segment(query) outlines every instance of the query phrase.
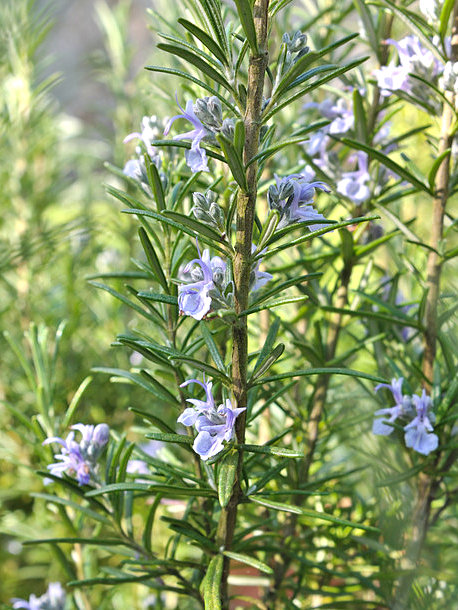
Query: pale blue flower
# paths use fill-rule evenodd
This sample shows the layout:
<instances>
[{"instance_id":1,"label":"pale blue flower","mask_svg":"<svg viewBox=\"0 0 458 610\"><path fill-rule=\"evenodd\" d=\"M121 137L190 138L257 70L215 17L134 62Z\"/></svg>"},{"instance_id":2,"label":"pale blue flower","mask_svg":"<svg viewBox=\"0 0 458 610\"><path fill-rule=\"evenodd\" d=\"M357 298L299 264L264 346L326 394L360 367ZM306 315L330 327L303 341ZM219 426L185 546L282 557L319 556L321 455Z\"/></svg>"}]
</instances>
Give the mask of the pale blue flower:
<instances>
[{"instance_id":1,"label":"pale blue flower","mask_svg":"<svg viewBox=\"0 0 458 610\"><path fill-rule=\"evenodd\" d=\"M206 382L204 377L203 383L196 379L192 379L183 383L181 388L195 382L202 386L206 394L206 400L187 399L194 407L188 408L176 420L186 426L194 426L198 433L193 444L193 449L203 460L207 460L221 452L224 448L224 442L230 442L234 435L234 428L236 419L246 408L233 408L231 401L227 398L224 403L216 407L212 393L212 382Z\"/></svg>"},{"instance_id":2,"label":"pale blue flower","mask_svg":"<svg viewBox=\"0 0 458 610\"><path fill-rule=\"evenodd\" d=\"M374 420L372 429L373 433L381 435L390 435L394 429L392 425L398 418L407 416L412 411L411 398L402 394L403 377L399 378L393 378L391 384L387 384L381 383L374 388L376 392L382 388L386 388L392 393L395 403L393 407L380 409L375 412L375 416L384 416L378 417Z\"/></svg>"},{"instance_id":3,"label":"pale blue flower","mask_svg":"<svg viewBox=\"0 0 458 610\"><path fill-rule=\"evenodd\" d=\"M178 291L178 303L181 314L190 316L200 321L212 308L212 298L211 291L220 291L224 287L227 264L218 256L210 258L209 250L205 249L201 255L197 245L198 253L198 258L194 259L187 264L183 270L183 274L190 274L196 281L189 283L180 285Z\"/></svg>"},{"instance_id":4,"label":"pale blue flower","mask_svg":"<svg viewBox=\"0 0 458 610\"><path fill-rule=\"evenodd\" d=\"M370 175L368 172L368 165L367 154L363 152L359 152L352 158L356 158L358 163L358 169L355 171L342 173L342 178L337 184L337 191L352 200L357 205L359 205L368 199L371 194L369 187L366 183L370 180Z\"/></svg>"},{"instance_id":5,"label":"pale blue flower","mask_svg":"<svg viewBox=\"0 0 458 610\"><path fill-rule=\"evenodd\" d=\"M277 228L284 227L296 222L308 222L318 220L326 220L324 216L316 211L313 207L315 193L316 189L322 190L328 193L330 192L328 185L321 181L308 182L308 176L301 174L292 174L281 179L275 174L276 184L269 187L268 196L269 208L278 210L280 214L280 221ZM323 223L317 224L308 224L309 231L313 231L330 225Z\"/></svg>"},{"instance_id":6,"label":"pale blue flower","mask_svg":"<svg viewBox=\"0 0 458 610\"><path fill-rule=\"evenodd\" d=\"M13 598L11 601L13 609L38 610L64 610L66 599L66 595L64 590L59 582L49 583L48 591L39 598L32 594L28 601L18 598Z\"/></svg>"},{"instance_id":7,"label":"pale blue flower","mask_svg":"<svg viewBox=\"0 0 458 610\"><path fill-rule=\"evenodd\" d=\"M185 111L176 100L178 105L182 111L182 113L171 118L168 122L164 131L164 135L168 135L173 122L178 119L183 118L189 121L193 125L194 129L174 136L173 140L179 140L188 139L192 140L191 149L185 153L187 163L192 172L205 171L209 171L206 153L200 146L201 141L207 136L212 135L211 131L207 129L196 115L193 108L193 103L190 99L187 103Z\"/></svg>"},{"instance_id":8,"label":"pale blue flower","mask_svg":"<svg viewBox=\"0 0 458 610\"><path fill-rule=\"evenodd\" d=\"M406 446L413 449L421 454L426 455L437 449L439 440L437 435L433 433L433 426L431 422L433 418L433 414L428 414L431 404L431 400L423 388L421 397L417 395L413 395L412 399L417 413L416 417L408 424L404 427L405 433L405 440Z\"/></svg>"},{"instance_id":9,"label":"pale blue flower","mask_svg":"<svg viewBox=\"0 0 458 610\"><path fill-rule=\"evenodd\" d=\"M91 479L95 474L97 466L97 461L109 439L109 427L105 424L100 424L96 426L90 425L84 425L80 423L71 427L72 431L67 436L65 440L59 437L50 437L43 442L43 445L54 443L58 443L62 446L61 453L53 455L58 462L47 466L51 473L60 477L64 473L70 476L75 476L80 485L85 485L89 483ZM82 437L79 443L75 441L75 434L73 430L79 431Z\"/></svg>"},{"instance_id":10,"label":"pale blue flower","mask_svg":"<svg viewBox=\"0 0 458 610\"><path fill-rule=\"evenodd\" d=\"M394 91L399 90L403 91L408 89L408 75L409 73L404 66L398 66L391 64L387 66L383 66L379 69L374 71L374 75L375 77L382 96L389 96Z\"/></svg>"},{"instance_id":11,"label":"pale blue flower","mask_svg":"<svg viewBox=\"0 0 458 610\"><path fill-rule=\"evenodd\" d=\"M130 140L138 139L143 143L149 156L154 157L156 153L155 149L152 144L153 141L159 139L161 130L157 117L154 115L150 117L146 116L142 117L141 128L141 132L134 132L126 136L123 141L125 143L132 141Z\"/></svg>"}]
</instances>

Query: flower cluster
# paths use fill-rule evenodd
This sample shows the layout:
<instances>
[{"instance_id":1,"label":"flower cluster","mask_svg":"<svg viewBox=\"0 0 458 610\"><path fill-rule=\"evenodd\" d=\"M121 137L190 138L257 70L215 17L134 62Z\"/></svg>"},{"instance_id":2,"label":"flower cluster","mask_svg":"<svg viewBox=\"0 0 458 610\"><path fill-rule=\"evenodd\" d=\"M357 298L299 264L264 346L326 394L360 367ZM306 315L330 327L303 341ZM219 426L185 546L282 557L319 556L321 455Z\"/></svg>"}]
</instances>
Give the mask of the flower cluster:
<instances>
[{"instance_id":1,"label":"flower cluster","mask_svg":"<svg viewBox=\"0 0 458 610\"><path fill-rule=\"evenodd\" d=\"M203 382L196 379L190 379L183 383L181 388L193 383L199 384L204 390L206 395L206 400L188 399L186 400L194 406L188 408L178 417L177 422L187 426L194 426L198 433L193 444L193 449L204 460L214 457L224 449L224 441L228 442L234 437L234 427L236 419L246 408L233 408L231 401L227 398L224 403L216 407L212 392L212 382L206 382L205 377Z\"/></svg>"},{"instance_id":2,"label":"flower cluster","mask_svg":"<svg viewBox=\"0 0 458 610\"><path fill-rule=\"evenodd\" d=\"M435 57L430 50L421 45L419 40L416 36L410 35L398 41L389 38L385 42L394 45L397 51L399 61L399 65L393 62L374 71L374 75L383 96L389 96L394 91L403 91L409 93L414 92L424 98L424 88L408 75L413 73L429 81L433 81L438 75L442 69L441 63Z\"/></svg>"},{"instance_id":3,"label":"flower cluster","mask_svg":"<svg viewBox=\"0 0 458 610\"><path fill-rule=\"evenodd\" d=\"M269 187L268 194L268 201L270 209L279 211L280 217L278 228L284 227L296 222L308 222L308 228L312 231L329 226L322 222L326 220L323 215L317 212L313 207L315 191L317 189L330 193L329 187L324 182L320 181L310 182L309 177L305 172L301 174L294 174L280 178L275 174L276 184ZM318 224L309 224L318 220Z\"/></svg>"},{"instance_id":4,"label":"flower cluster","mask_svg":"<svg viewBox=\"0 0 458 610\"><path fill-rule=\"evenodd\" d=\"M59 437L53 437L47 438L42 445L57 443L62 446L61 453L54 456L57 462L48 466L48 468L53 475L60 476L64 473L70 476L75 476L80 485L86 485L96 473L97 463L100 456L109 439L109 428L107 424L100 424L96 426L79 423L72 426L72 432L70 432L65 440ZM82 437L79 443L75 440L75 434L74 430L80 431Z\"/></svg>"},{"instance_id":5,"label":"flower cluster","mask_svg":"<svg viewBox=\"0 0 458 610\"><path fill-rule=\"evenodd\" d=\"M232 139L233 135L234 124L232 119L223 119L221 103L216 96L199 98L194 103L189 99L184 110L177 101L177 103L182 113L171 118L168 122L164 131L164 135L168 135L172 125L177 119L183 118L189 121L193 125L194 129L190 131L175 135L173 140L184 140L188 139L192 140L191 148L186 153L186 161L192 172L204 171L208 173L209 170L206 152L200 145L204 139L215 142L215 134L220 132Z\"/></svg>"},{"instance_id":6,"label":"flower cluster","mask_svg":"<svg viewBox=\"0 0 458 610\"><path fill-rule=\"evenodd\" d=\"M178 304L181 313L200 320L212 309L218 309L222 307L231 307L232 286L228 276L227 263L219 256L210 257L209 249L205 249L201 255L198 245L198 258L191 260L183 269L183 276L190 275L192 282L179 285L178 294Z\"/></svg>"},{"instance_id":7,"label":"flower cluster","mask_svg":"<svg viewBox=\"0 0 458 610\"><path fill-rule=\"evenodd\" d=\"M434 414L430 412L431 400L423 389L421 396L415 395L411 396L402 394L403 378L393 378L391 384L380 384L375 388L375 392L382 388L386 388L392 393L395 403L393 407L381 409L375 412L376 418L373 423L373 433L381 435L390 435L394 428L393 424L399 419L403 420L412 419L409 423L403 426L406 446L424 455L428 455L438 447L438 436L433 433Z\"/></svg>"},{"instance_id":8,"label":"flower cluster","mask_svg":"<svg viewBox=\"0 0 458 610\"><path fill-rule=\"evenodd\" d=\"M202 320L210 310L228 309L233 306L233 284L230 274L230 270L226 262L219 256L210 257L209 249L205 249L201 254L197 243L198 258L192 260L183 268L182 277L190 276L191 282L180 284L178 291L178 303L181 314L188 315L197 320ZM254 292L266 284L273 277L269 273L260 271L261 258L253 265L250 276L250 291ZM252 253L256 249L253 244Z\"/></svg>"},{"instance_id":9,"label":"flower cluster","mask_svg":"<svg viewBox=\"0 0 458 610\"><path fill-rule=\"evenodd\" d=\"M64 610L66 599L66 595L64 590L59 582L49 583L49 586L47 592L38 598L33 594L30 596L29 601L18 598L14 598L11 600L13 609L40 610Z\"/></svg>"},{"instance_id":10,"label":"flower cluster","mask_svg":"<svg viewBox=\"0 0 458 610\"><path fill-rule=\"evenodd\" d=\"M149 184L146 166L144 156L144 152L148 155L151 162L160 170L162 163L162 159L158 150L153 146L152 142L161 138L162 130L162 125L157 117L154 115L150 117L144 116L141 123L141 131L128 134L124 139L124 144L134 140L140 141L135 150L137 156L135 158L128 160L123 169L123 173L127 176L137 181L145 192L151 196L152 194ZM167 179L165 174L161 171L160 175L162 182L165 183Z\"/></svg>"}]
</instances>

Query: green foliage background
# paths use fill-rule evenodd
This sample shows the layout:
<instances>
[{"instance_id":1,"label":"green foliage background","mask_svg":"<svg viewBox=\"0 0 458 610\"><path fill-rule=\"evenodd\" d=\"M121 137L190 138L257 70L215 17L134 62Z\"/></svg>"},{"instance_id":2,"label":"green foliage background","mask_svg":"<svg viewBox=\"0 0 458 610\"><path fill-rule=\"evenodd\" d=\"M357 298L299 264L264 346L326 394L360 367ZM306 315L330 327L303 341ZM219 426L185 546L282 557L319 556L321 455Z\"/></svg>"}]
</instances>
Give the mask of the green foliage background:
<instances>
[{"instance_id":1,"label":"green foliage background","mask_svg":"<svg viewBox=\"0 0 458 610\"><path fill-rule=\"evenodd\" d=\"M142 390L131 384L109 383L107 376L89 372L92 367L130 368L129 352L109 347L117 334L138 324L135 315L118 301L87 283L88 276L128 267L130 258L142 256L132 217L119 214L119 207L104 191L103 183L126 186L103 166L105 162L121 168L128 156L122 137L136 129L143 115L171 115L171 78L133 70L135 40L129 35L130 2L121 0L111 8L99 1L93 9L103 35L104 50L93 58L93 77L102 81L114 104L107 112L104 99L96 100L98 125L68 116L55 100L53 88L58 78L65 84L72 74L44 77L54 62L41 51L48 31L52 26L53 5L43 12L30 0L8 0L0 5L0 56L6 59L1 63L0 116L0 294L2 369L0 379L0 503L0 564L2 568L0 599L5 605L12 596L43 592L48 581L68 579L57 546L21 546L21 539L65 536L67 531L44 501L30 496L30 492L47 492L34 470L43 469L48 455L37 442L37 413L42 409L61 416L72 403L81 422L107 422L119 435L128 430L129 441L140 438L143 431L128 406L144 406L146 399ZM323 497L317 496L315 508L336 507L336 517L377 523L384 535L383 544L362 536L359 542L370 557L352 557L356 566L361 563L369 580L380 568L388 581L402 547L401 536L408 524L413 493L409 480L393 483L412 467L397 445L369 434L374 410L381 405L355 379L341 378L332 381L328 402L333 408L323 423L324 438L314 469L330 482ZM418 595L418 608L447 608L456 590L457 556L457 507L452 508L434 530L424 559L432 576ZM412 268L424 269L426 256L398 233L381 252L376 265L400 276L400 286L410 302L422 296ZM327 317L324 311L313 314L295 305L276 313L282 318L285 337L296 346L290 360L312 358L301 343L300 329L309 332ZM316 20L306 17L309 2L285 12L285 31L308 25L315 49L330 41L327 24L337 21L330 3L321 3L327 10ZM97 585L88 594L93 608L139 608L148 593L142 585L127 585L109 591ZM420 240L427 239L430 226L429 201L420 193L397 202L390 210L413 230ZM344 527L332 531L314 531L316 544L322 543L321 556L337 574L347 560L329 552L347 536ZM391 374L389 362L377 360L377 351L366 349L349 355L346 364L369 374ZM414 366L418 346L395 342L396 328L385 340L390 358ZM77 562L95 575L99 568L115 565L107 552L83 548ZM426 124L431 118L411 107L396 116L395 133L404 134L413 124ZM357 318L346 325L340 351L351 350L356 337L361 339L367 330ZM444 273L444 311L456 295L458 269L450 264ZM409 139L409 155L420 170L426 171L431 161L423 157L420 134ZM278 117L280 134L293 122L302 127L297 105ZM298 149L287 149L276 171L286 173L297 164ZM331 265L320 283L324 302L332 292L336 270ZM312 382L305 378L297 385L296 398L299 403L312 392ZM274 409L268 426L279 433L285 415ZM453 314L449 326L450 351L457 353L458 348ZM160 16L173 21L173 4L162 2L158 8ZM297 264L287 253L275 261L279 268ZM376 319L368 324L371 337L385 331ZM160 64L151 35L151 52L144 63ZM344 215L346 206L333 199L334 213ZM158 14L145 16L145 26L161 21ZM31 365L21 367L13 344ZM397 223L382 214L383 223L393 231ZM159 547L167 527L160 524L157 534ZM353 30L340 8L343 29ZM252 430L253 440L264 437L264 430ZM109 285L122 291L122 281L114 279ZM433 596L444 584L448 583L442 598ZM362 274L356 274L354 289L358 288ZM49 355L49 362L42 365L40 355ZM297 319L299 332L287 323ZM353 474L343 480L342 473L352 470ZM299 430L293 442L302 441ZM370 565L378 556L379 566ZM146 519L146 508L139 519Z\"/></svg>"}]
</instances>

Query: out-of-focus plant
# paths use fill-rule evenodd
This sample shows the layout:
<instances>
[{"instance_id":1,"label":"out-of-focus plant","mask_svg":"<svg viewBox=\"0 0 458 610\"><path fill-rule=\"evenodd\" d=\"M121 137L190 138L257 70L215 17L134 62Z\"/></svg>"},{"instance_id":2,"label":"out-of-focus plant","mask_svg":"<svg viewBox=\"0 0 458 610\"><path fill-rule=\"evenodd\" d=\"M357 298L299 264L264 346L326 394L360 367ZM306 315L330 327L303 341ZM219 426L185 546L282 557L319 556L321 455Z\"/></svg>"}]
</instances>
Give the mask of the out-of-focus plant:
<instances>
[{"instance_id":1,"label":"out-of-focus plant","mask_svg":"<svg viewBox=\"0 0 458 610\"><path fill-rule=\"evenodd\" d=\"M141 583L154 594L153 607L213 609L248 606L263 608L447 608L456 595L453 520L456 516L456 338L452 335L456 306L442 280L456 257L455 224L450 204L456 189L455 137L458 10L446 0L437 11L421 2L425 18L413 11L410 2L349 3L341 6L317 3L314 12L287 0L236 0L234 6L214 0L183 0L183 15L175 23L155 14L164 30L158 48L172 57L173 65L148 66L155 79L164 74L183 85L170 100L167 122L151 112L125 140L133 154L124 167L113 172L125 183L107 189L137 219L142 255L133 259L133 268L94 275L92 283L129 307L134 320L115 342L132 350L131 368L97 367L117 384L141 388L143 398L129 407L142 423L133 430L156 444L136 443L114 433L104 458L106 420L81 422L67 435L73 408L44 424L40 440L62 446L40 474L53 482L41 499L58 511L65 534L34 542L49 545L59 555L69 574L67 588L81 593L73 603L88 603L88 587L106 586L113 597L119 584ZM112 279L124 280L124 290L113 286ZM72 562L63 550L73 543ZM361 26L359 39L354 31L357 17Z\"/></svg>"}]
</instances>

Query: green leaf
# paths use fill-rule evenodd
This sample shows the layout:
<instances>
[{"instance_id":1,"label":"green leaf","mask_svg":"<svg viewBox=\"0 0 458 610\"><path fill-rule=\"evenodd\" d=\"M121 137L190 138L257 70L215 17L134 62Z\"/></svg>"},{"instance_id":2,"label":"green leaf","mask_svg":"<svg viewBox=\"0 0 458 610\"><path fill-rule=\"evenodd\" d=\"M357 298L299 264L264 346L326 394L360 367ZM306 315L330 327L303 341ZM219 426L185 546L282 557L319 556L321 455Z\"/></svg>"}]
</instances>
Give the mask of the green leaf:
<instances>
[{"instance_id":1,"label":"green leaf","mask_svg":"<svg viewBox=\"0 0 458 610\"><path fill-rule=\"evenodd\" d=\"M252 306L255 306L269 298L270 298L291 287L302 285L303 283L311 280L316 279L322 276L322 272L317 272L289 279L279 284L270 290L261 294L259 298L253 301Z\"/></svg>"},{"instance_id":2,"label":"green leaf","mask_svg":"<svg viewBox=\"0 0 458 610\"><path fill-rule=\"evenodd\" d=\"M269 574L273 574L273 569L269 566L263 562L259 560L246 555L229 551L223 551L223 555L241 563L251 566L265 573Z\"/></svg>"},{"instance_id":3,"label":"green leaf","mask_svg":"<svg viewBox=\"0 0 458 610\"><path fill-rule=\"evenodd\" d=\"M173 360L181 361L193 367L206 373L212 377L218 379L228 387L231 387L231 380L223 372L212 366L206 363L192 358L184 355L173 357Z\"/></svg>"},{"instance_id":4,"label":"green leaf","mask_svg":"<svg viewBox=\"0 0 458 610\"><path fill-rule=\"evenodd\" d=\"M272 97L274 101L285 92L292 84L296 79L302 75L307 67L318 59L328 54L357 37L360 34L353 33L325 47L317 52L310 52L298 59L283 77Z\"/></svg>"},{"instance_id":5,"label":"green leaf","mask_svg":"<svg viewBox=\"0 0 458 610\"><path fill-rule=\"evenodd\" d=\"M121 210L123 213L130 214L134 214L140 217L147 217L152 218L164 224L169 225L178 230L193 237L194 239L199 236L196 232L168 217L164 214L159 214L150 210L138 209L132 209ZM227 255L227 250L218 243L207 237L201 234L200 233L200 240Z\"/></svg>"},{"instance_id":6,"label":"green leaf","mask_svg":"<svg viewBox=\"0 0 458 610\"><path fill-rule=\"evenodd\" d=\"M112 377L125 379L129 382L133 383L141 387L165 402L170 402L167 396L157 391L156 387L147 380L143 378L139 375L122 369L105 367L94 367L91 371L111 375Z\"/></svg>"},{"instance_id":7,"label":"green leaf","mask_svg":"<svg viewBox=\"0 0 458 610\"><path fill-rule=\"evenodd\" d=\"M149 320L154 322L155 320L154 316L140 306L109 286L98 282L92 281L87 282L95 287L103 290L107 292L119 300L132 309L136 311Z\"/></svg>"},{"instance_id":8,"label":"green leaf","mask_svg":"<svg viewBox=\"0 0 458 610\"><path fill-rule=\"evenodd\" d=\"M39 498L51 503L63 505L83 514L91 519L107 525L111 524L110 520L105 516L97 512L70 500L48 494L40 493L31 493L31 497Z\"/></svg>"},{"instance_id":9,"label":"green leaf","mask_svg":"<svg viewBox=\"0 0 458 610\"><path fill-rule=\"evenodd\" d=\"M381 42L380 37L376 32L372 18L371 13L364 0L354 0L355 6L358 13L362 21L363 27L368 39L369 44L380 63L381 55L380 50L380 46Z\"/></svg>"},{"instance_id":10,"label":"green leaf","mask_svg":"<svg viewBox=\"0 0 458 610\"><path fill-rule=\"evenodd\" d=\"M280 218L279 212L276 210L271 210L268 217L263 226L261 233L259 237L258 243L255 254L260 254L263 248L273 235L274 234Z\"/></svg>"},{"instance_id":11,"label":"green leaf","mask_svg":"<svg viewBox=\"0 0 458 610\"><path fill-rule=\"evenodd\" d=\"M211 94L217 97L234 115L238 116L239 114L238 110L227 99L227 95L225 96L218 92L218 91L207 84L186 72L177 69L160 66L151 65L144 68L150 71L155 72L169 74L185 79L199 86Z\"/></svg>"},{"instance_id":12,"label":"green leaf","mask_svg":"<svg viewBox=\"0 0 458 610\"><path fill-rule=\"evenodd\" d=\"M207 237L212 240L216 241L227 246L227 242L222 238L221 234L211 227L190 216L185 215L171 210L163 211L163 215L179 223L188 227L193 231Z\"/></svg>"},{"instance_id":13,"label":"green leaf","mask_svg":"<svg viewBox=\"0 0 458 610\"><path fill-rule=\"evenodd\" d=\"M251 5L249 0L234 0L242 27L249 44L254 55L258 55L258 47L256 33Z\"/></svg>"},{"instance_id":14,"label":"green leaf","mask_svg":"<svg viewBox=\"0 0 458 610\"><path fill-rule=\"evenodd\" d=\"M186 435L166 433L156 432L150 432L144 436L149 439L158 440L164 442L171 442L179 444L187 445L191 445L194 439Z\"/></svg>"},{"instance_id":15,"label":"green leaf","mask_svg":"<svg viewBox=\"0 0 458 610\"><path fill-rule=\"evenodd\" d=\"M284 352L285 346L283 343L278 344L264 360L255 370L252 375L249 381L249 384L253 383L257 379L263 375L276 361Z\"/></svg>"},{"instance_id":16,"label":"green leaf","mask_svg":"<svg viewBox=\"0 0 458 610\"><path fill-rule=\"evenodd\" d=\"M336 138L352 148L366 152L371 158L375 159L401 177L414 186L432 196L431 188L424 182L419 180L410 172L383 153L374 149L367 145L352 139L344 137L345 138Z\"/></svg>"},{"instance_id":17,"label":"green leaf","mask_svg":"<svg viewBox=\"0 0 458 610\"><path fill-rule=\"evenodd\" d=\"M159 43L157 47L180 58L193 65L201 72L211 79L212 81L216 82L225 88L228 92L233 93L233 89L227 81L222 75L222 74L200 57L189 50L176 45L163 43Z\"/></svg>"},{"instance_id":18,"label":"green leaf","mask_svg":"<svg viewBox=\"0 0 458 610\"><path fill-rule=\"evenodd\" d=\"M152 244L146 232L142 226L138 230L140 238L145 254L152 269L158 281L166 293L170 293L166 278L162 269L162 266L159 260Z\"/></svg>"},{"instance_id":19,"label":"green leaf","mask_svg":"<svg viewBox=\"0 0 458 610\"><path fill-rule=\"evenodd\" d=\"M253 453L258 453L270 455L276 457L299 458L303 457L304 454L303 451L299 451L280 447L264 445L263 446L243 444L239 446L245 451Z\"/></svg>"},{"instance_id":20,"label":"green leaf","mask_svg":"<svg viewBox=\"0 0 458 610\"><path fill-rule=\"evenodd\" d=\"M246 167L250 166L250 165L256 161L264 161L271 156L280 150L286 147L297 144L303 143L307 138L303 136L299 137L293 138L281 141L262 150L255 155L247 162Z\"/></svg>"},{"instance_id":21,"label":"green leaf","mask_svg":"<svg viewBox=\"0 0 458 610\"><path fill-rule=\"evenodd\" d=\"M92 490L85 495L90 497L123 491L134 491L145 492L147 495L159 493L167 497L195 497L216 497L216 491L207 488L189 487L184 487L176 485L160 485L145 483L128 482L126 483L116 483L108 485L104 487Z\"/></svg>"},{"instance_id":22,"label":"green leaf","mask_svg":"<svg viewBox=\"0 0 458 610\"><path fill-rule=\"evenodd\" d=\"M224 52L214 39L210 36L203 30L196 25L185 19L179 17L178 22L187 30L202 42L207 49L222 63L227 66L228 64L228 60Z\"/></svg>"},{"instance_id":23,"label":"green leaf","mask_svg":"<svg viewBox=\"0 0 458 610\"><path fill-rule=\"evenodd\" d=\"M150 159L149 154L144 154L145 165L146 167L148 179L153 191L159 212L166 208L166 206L163 188L158 169L154 163Z\"/></svg>"},{"instance_id":24,"label":"green leaf","mask_svg":"<svg viewBox=\"0 0 458 610\"><path fill-rule=\"evenodd\" d=\"M234 485L236 479L239 456L238 452L232 450L218 463L218 497L220 505L223 509L226 507L231 497Z\"/></svg>"},{"instance_id":25,"label":"green leaf","mask_svg":"<svg viewBox=\"0 0 458 610\"><path fill-rule=\"evenodd\" d=\"M292 102L311 93L315 89L319 88L327 82L336 78L360 65L368 59L368 57L364 57L352 61L316 80L309 85L303 88L280 103L274 104L269 104L263 117L263 123L268 122L273 116L284 108L289 107Z\"/></svg>"},{"instance_id":26,"label":"green leaf","mask_svg":"<svg viewBox=\"0 0 458 610\"><path fill-rule=\"evenodd\" d=\"M209 351L216 365L220 371L225 372L225 368L223 360L220 354L217 346L214 340L211 332L204 321L200 321L199 328Z\"/></svg>"},{"instance_id":27,"label":"green leaf","mask_svg":"<svg viewBox=\"0 0 458 610\"><path fill-rule=\"evenodd\" d=\"M62 428L66 429L69 425L83 395L86 389L92 381L94 377L88 376L83 381L75 392L62 421Z\"/></svg>"},{"instance_id":28,"label":"green leaf","mask_svg":"<svg viewBox=\"0 0 458 610\"><path fill-rule=\"evenodd\" d=\"M292 303L300 302L309 299L308 295L304 295L304 296L284 298L273 301L256 306L251 307L248 309L240 313L239 317L247 316L254 313L267 309L271 309L277 307Z\"/></svg>"},{"instance_id":29,"label":"green leaf","mask_svg":"<svg viewBox=\"0 0 458 610\"><path fill-rule=\"evenodd\" d=\"M276 317L270 327L266 338L255 365L254 370L255 372L271 351L277 335L280 325L280 318Z\"/></svg>"},{"instance_id":30,"label":"green leaf","mask_svg":"<svg viewBox=\"0 0 458 610\"><path fill-rule=\"evenodd\" d=\"M316 368L294 371L271 376L258 380L253 384L254 386L295 377L315 375L323 375L327 374L332 375L337 375L350 376L369 380L375 383L387 383L387 381L383 378L362 372L349 369L330 367L325 367L321 368Z\"/></svg>"},{"instance_id":31,"label":"green leaf","mask_svg":"<svg viewBox=\"0 0 458 610\"><path fill-rule=\"evenodd\" d=\"M439 28L439 33L442 40L445 40L446 35L449 23L450 16L452 11L455 4L455 0L445 0L442 6L439 19L440 23Z\"/></svg>"},{"instance_id":32,"label":"green leaf","mask_svg":"<svg viewBox=\"0 0 458 610\"><path fill-rule=\"evenodd\" d=\"M151 300L155 302L165 303L171 305L178 306L178 300L176 296L166 295L154 292L148 291L141 291L136 294L140 297L147 300Z\"/></svg>"},{"instance_id":33,"label":"green leaf","mask_svg":"<svg viewBox=\"0 0 458 610\"><path fill-rule=\"evenodd\" d=\"M263 257L264 260L280 251L303 243L311 240L315 237L327 234L332 231L340 229L349 226L358 224L363 222L367 222L379 219L381 217L377 215L370 215L372 216L360 217L332 224L321 229L305 234L300 237L285 244L281 245L269 250ZM273 238L271 241L275 240L275 234Z\"/></svg>"},{"instance_id":34,"label":"green leaf","mask_svg":"<svg viewBox=\"0 0 458 610\"><path fill-rule=\"evenodd\" d=\"M225 158L235 180L245 193L248 189L245 171L242 159L231 141L221 133L215 136L223 151Z\"/></svg>"},{"instance_id":35,"label":"green leaf","mask_svg":"<svg viewBox=\"0 0 458 610\"><path fill-rule=\"evenodd\" d=\"M80 544L108 546L130 546L129 541L115 538L102 538L97 536L92 538L72 537L51 538L21 541L25 545L43 544L50 543L55 544L59 543Z\"/></svg>"},{"instance_id":36,"label":"green leaf","mask_svg":"<svg viewBox=\"0 0 458 610\"><path fill-rule=\"evenodd\" d=\"M435 160L428 175L428 181L431 191L434 192L435 188L435 179L438 171L441 165L444 161L445 158L449 156L451 152L451 148L448 148L441 153Z\"/></svg>"},{"instance_id":37,"label":"green leaf","mask_svg":"<svg viewBox=\"0 0 458 610\"><path fill-rule=\"evenodd\" d=\"M354 121L357 138L363 143L367 144L368 140L367 119L363 103L361 94L356 87L353 91L353 97Z\"/></svg>"},{"instance_id":38,"label":"green leaf","mask_svg":"<svg viewBox=\"0 0 458 610\"><path fill-rule=\"evenodd\" d=\"M379 532L379 529L372 526L357 523L335 517L326 513L305 509L301 507L284 503L276 502L263 498L261 494L257 496L250 496L249 499L258 504L280 511L288 512L316 519L330 522L336 525L346 526L357 529L360 529L373 532Z\"/></svg>"},{"instance_id":39,"label":"green leaf","mask_svg":"<svg viewBox=\"0 0 458 610\"><path fill-rule=\"evenodd\" d=\"M223 556L218 554L210 561L204 578L201 585L201 590L205 606L205 610L221 610L221 598L220 591L224 560Z\"/></svg>"},{"instance_id":40,"label":"green leaf","mask_svg":"<svg viewBox=\"0 0 458 610\"><path fill-rule=\"evenodd\" d=\"M200 57L204 61L212 65L218 72L222 71L222 67L219 61L212 55L210 55L198 47L179 37L166 34L162 33L159 33L159 36L182 49L187 50L194 55Z\"/></svg>"}]
</instances>

